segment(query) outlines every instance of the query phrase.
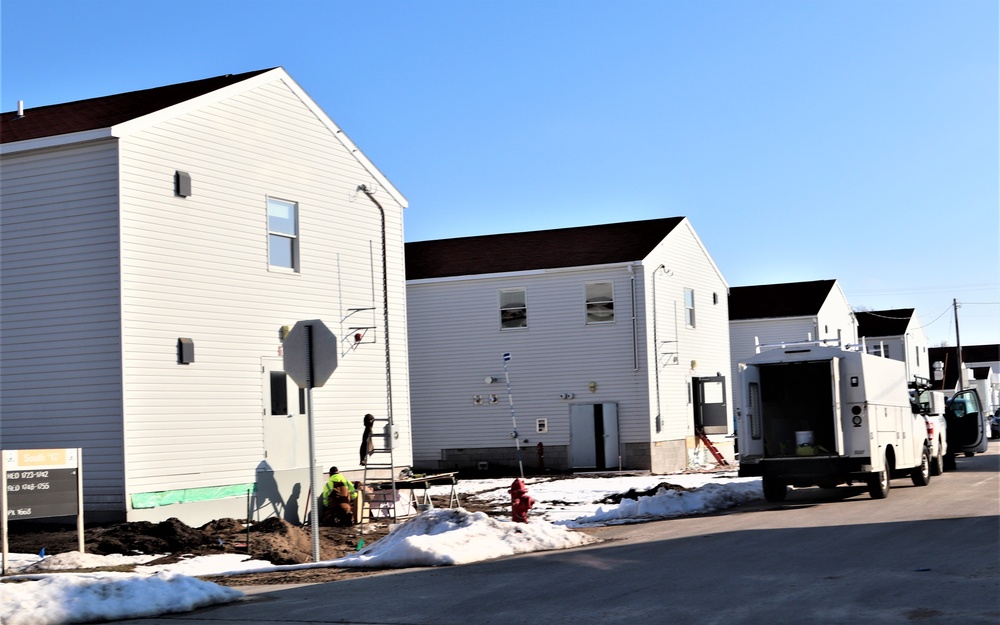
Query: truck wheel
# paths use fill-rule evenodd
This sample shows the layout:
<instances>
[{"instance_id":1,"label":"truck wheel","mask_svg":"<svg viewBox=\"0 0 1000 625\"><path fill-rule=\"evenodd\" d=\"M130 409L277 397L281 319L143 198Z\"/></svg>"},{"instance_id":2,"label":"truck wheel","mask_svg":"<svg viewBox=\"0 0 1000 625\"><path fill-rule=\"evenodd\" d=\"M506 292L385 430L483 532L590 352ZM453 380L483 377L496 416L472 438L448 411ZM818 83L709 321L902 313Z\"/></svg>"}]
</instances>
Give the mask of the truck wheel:
<instances>
[{"instance_id":1,"label":"truck wheel","mask_svg":"<svg viewBox=\"0 0 1000 625\"><path fill-rule=\"evenodd\" d=\"M938 449L938 453L932 462L930 474L933 476L937 476L942 475L945 469L944 456L942 451L943 447L941 442L939 440Z\"/></svg>"},{"instance_id":2,"label":"truck wheel","mask_svg":"<svg viewBox=\"0 0 1000 625\"><path fill-rule=\"evenodd\" d=\"M912 470L911 475L911 480L915 486L925 486L929 484L931 476L931 468L930 453L929 449L925 446L922 453L920 465Z\"/></svg>"},{"instance_id":3,"label":"truck wheel","mask_svg":"<svg viewBox=\"0 0 1000 625\"><path fill-rule=\"evenodd\" d=\"M782 482L773 478L763 477L762 483L765 500L769 502L778 503L785 501L787 491L787 486Z\"/></svg>"},{"instance_id":4,"label":"truck wheel","mask_svg":"<svg viewBox=\"0 0 1000 625\"><path fill-rule=\"evenodd\" d=\"M883 499L888 496L890 488L890 469L888 465L888 459L884 457L883 465L883 469L876 473L869 474L867 478L867 487L869 494L872 499Z\"/></svg>"}]
</instances>

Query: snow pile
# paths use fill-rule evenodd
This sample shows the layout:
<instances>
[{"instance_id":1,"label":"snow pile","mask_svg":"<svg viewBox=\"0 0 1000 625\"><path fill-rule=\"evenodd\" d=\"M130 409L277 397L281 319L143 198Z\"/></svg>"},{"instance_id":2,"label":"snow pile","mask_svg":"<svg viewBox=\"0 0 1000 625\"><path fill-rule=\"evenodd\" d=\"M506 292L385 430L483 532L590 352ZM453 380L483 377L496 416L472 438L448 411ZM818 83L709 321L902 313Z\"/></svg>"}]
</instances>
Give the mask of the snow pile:
<instances>
[{"instance_id":1,"label":"snow pile","mask_svg":"<svg viewBox=\"0 0 1000 625\"><path fill-rule=\"evenodd\" d=\"M7 563L12 570L35 573L8 577L0 586L0 621L5 625L63 625L90 621L145 617L189 611L200 607L242 599L242 592L193 578L199 576L331 567L358 568L364 567L389 568L462 564L528 552L569 548L589 544L597 540L571 528L626 523L718 510L763 497L759 478L737 478L733 472L681 474L665 476L581 476L570 479L528 478L529 494L537 501L526 525L460 509L432 509L393 527L389 534L360 552L336 560L292 565L275 565L234 553L194 557L163 565L142 565L158 556L98 556L76 552L44 557L12 553ZM459 483L460 496L509 505L509 480L478 480ZM42 574L36 572L126 565L135 564L135 574L106 572ZM621 500L619 505L600 504L602 500L628 492L648 492L664 483L683 489L658 488L653 495Z\"/></svg>"},{"instance_id":2,"label":"snow pile","mask_svg":"<svg viewBox=\"0 0 1000 625\"><path fill-rule=\"evenodd\" d=\"M149 555L127 556L118 554L105 556L81 553L75 551L44 557L35 557L34 561L17 568L20 573L99 568L141 564L163 557L158 555Z\"/></svg>"},{"instance_id":3,"label":"snow pile","mask_svg":"<svg viewBox=\"0 0 1000 625\"><path fill-rule=\"evenodd\" d=\"M362 551L333 561L337 567L398 567L447 565L462 564L522 553L575 547L597 541L593 538L543 521L535 521L526 524L492 518L481 512L471 513L463 509L434 509L423 513L403 524L395 525L388 535Z\"/></svg>"},{"instance_id":4,"label":"snow pile","mask_svg":"<svg viewBox=\"0 0 1000 625\"><path fill-rule=\"evenodd\" d=\"M580 517L563 523L570 527L579 527L640 522L658 518L667 518L708 511L724 509L761 498L762 494L759 479L747 482L722 484L711 483L692 491L659 489L655 496L642 496L635 500L623 499L619 505L607 509L600 507L593 515Z\"/></svg>"},{"instance_id":5,"label":"snow pile","mask_svg":"<svg viewBox=\"0 0 1000 625\"><path fill-rule=\"evenodd\" d=\"M58 625L135 617L149 617L171 613L186 612L204 606L238 600L244 596L242 592L186 576L170 573L160 573L149 577L123 573L101 573L85 575L63 575L46 577L36 581L4 584L2 609L0 619L4 625Z\"/></svg>"}]
</instances>

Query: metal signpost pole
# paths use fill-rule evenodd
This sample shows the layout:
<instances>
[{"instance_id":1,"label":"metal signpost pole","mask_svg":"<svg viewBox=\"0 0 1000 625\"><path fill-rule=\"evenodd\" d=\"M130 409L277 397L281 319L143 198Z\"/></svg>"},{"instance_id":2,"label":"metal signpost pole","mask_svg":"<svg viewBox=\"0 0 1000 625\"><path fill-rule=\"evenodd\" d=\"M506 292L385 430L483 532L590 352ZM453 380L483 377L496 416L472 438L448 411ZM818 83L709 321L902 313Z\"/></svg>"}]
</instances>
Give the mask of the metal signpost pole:
<instances>
[{"instance_id":1,"label":"metal signpost pole","mask_svg":"<svg viewBox=\"0 0 1000 625\"><path fill-rule=\"evenodd\" d=\"M320 558L319 539L319 507L322 501L322 494L317 490L315 444L315 436L313 412L313 364L312 325L304 325L305 337L304 344L305 350L306 382L305 386L306 392L308 436L310 487L315 499L311 506L310 523L312 539L312 553L314 562L319 562Z\"/></svg>"},{"instance_id":2,"label":"metal signpost pole","mask_svg":"<svg viewBox=\"0 0 1000 625\"><path fill-rule=\"evenodd\" d=\"M320 319L306 321L298 321L283 339L283 361L285 372L299 387L306 390L309 458L309 469L310 491L312 495L310 521L313 540L313 557L316 562L320 560L319 545L319 518L322 495L317 483L317 472L313 396L313 387L323 387L337 366L337 338Z\"/></svg>"}]
</instances>

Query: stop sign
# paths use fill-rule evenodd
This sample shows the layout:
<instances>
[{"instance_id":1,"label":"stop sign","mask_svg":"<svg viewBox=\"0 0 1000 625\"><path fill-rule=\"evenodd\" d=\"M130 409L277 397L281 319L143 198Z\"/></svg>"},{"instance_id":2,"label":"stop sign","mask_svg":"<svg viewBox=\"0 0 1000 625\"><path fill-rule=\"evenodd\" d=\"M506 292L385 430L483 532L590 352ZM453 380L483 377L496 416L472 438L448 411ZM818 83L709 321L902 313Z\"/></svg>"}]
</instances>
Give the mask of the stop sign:
<instances>
[{"instance_id":1,"label":"stop sign","mask_svg":"<svg viewBox=\"0 0 1000 625\"><path fill-rule=\"evenodd\" d=\"M338 346L336 337L321 320L298 321L285 338L283 345L283 361L285 372L301 388L322 387L336 368Z\"/></svg>"}]
</instances>

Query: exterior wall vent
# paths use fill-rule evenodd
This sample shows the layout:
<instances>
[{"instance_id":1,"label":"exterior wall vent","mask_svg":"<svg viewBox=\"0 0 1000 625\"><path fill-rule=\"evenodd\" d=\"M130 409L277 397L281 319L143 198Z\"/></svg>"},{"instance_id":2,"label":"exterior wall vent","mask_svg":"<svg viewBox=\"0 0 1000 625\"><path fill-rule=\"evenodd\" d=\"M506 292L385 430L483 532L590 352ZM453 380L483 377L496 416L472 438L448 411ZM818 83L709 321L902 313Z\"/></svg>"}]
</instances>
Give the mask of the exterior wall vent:
<instances>
[{"instance_id":1,"label":"exterior wall vent","mask_svg":"<svg viewBox=\"0 0 1000 625\"><path fill-rule=\"evenodd\" d=\"M182 197L187 197L191 195L191 181L190 174L184 171L176 170L174 179L175 187L175 195Z\"/></svg>"}]
</instances>

